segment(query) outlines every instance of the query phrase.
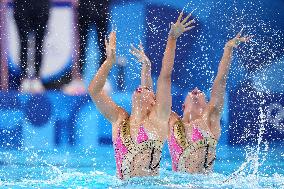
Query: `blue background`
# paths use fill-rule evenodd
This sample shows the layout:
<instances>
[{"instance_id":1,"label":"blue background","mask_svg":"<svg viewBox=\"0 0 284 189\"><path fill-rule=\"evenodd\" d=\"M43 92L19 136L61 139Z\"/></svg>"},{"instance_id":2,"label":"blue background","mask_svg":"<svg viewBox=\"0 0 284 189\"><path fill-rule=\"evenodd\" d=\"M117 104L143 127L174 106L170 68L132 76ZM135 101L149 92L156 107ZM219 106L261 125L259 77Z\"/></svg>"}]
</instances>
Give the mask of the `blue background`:
<instances>
[{"instance_id":1,"label":"blue background","mask_svg":"<svg viewBox=\"0 0 284 189\"><path fill-rule=\"evenodd\" d=\"M221 142L227 144L243 144L256 141L258 132L260 107L267 113L267 108L272 102L277 102L284 106L283 95L284 87L282 74L284 49L283 41L284 25L284 2L280 0L271 1L265 0L252 2L242 1L193 1L186 7L187 1L114 1L111 11L111 23L117 25L118 56L126 58L125 75L125 82L123 91L119 91L117 87L119 66L115 65L110 74L109 78L113 88L112 98L130 112L132 91L140 84L140 67L129 52L130 43L137 45L141 39L145 47L145 51L152 62L152 73L155 83L160 70L170 23L175 21L180 11L184 8L185 12L189 13L194 9L193 18L197 19L196 28L181 37L178 42L174 69L172 77L173 85L173 110L181 115L181 105L187 92L196 86L205 91L209 100L211 87L217 72L219 61L222 56L224 43L244 27L244 33L255 36L250 44L244 45L235 52L227 86L226 101L222 121L222 131ZM75 97L64 95L60 92L48 92L43 95L35 96L20 94L10 91L9 93L1 92L0 110L2 117L0 124L0 137L1 146L5 148L19 148L23 147L50 148L64 146L72 146L83 147L104 144L111 144L111 126L96 109L88 95ZM97 70L98 54L95 29L90 34L84 75L86 87ZM270 141L282 141L284 133L276 129L269 122L265 122L266 131L264 137ZM283 118L279 122L284 123ZM273 116L278 114L274 111Z\"/></svg>"}]
</instances>

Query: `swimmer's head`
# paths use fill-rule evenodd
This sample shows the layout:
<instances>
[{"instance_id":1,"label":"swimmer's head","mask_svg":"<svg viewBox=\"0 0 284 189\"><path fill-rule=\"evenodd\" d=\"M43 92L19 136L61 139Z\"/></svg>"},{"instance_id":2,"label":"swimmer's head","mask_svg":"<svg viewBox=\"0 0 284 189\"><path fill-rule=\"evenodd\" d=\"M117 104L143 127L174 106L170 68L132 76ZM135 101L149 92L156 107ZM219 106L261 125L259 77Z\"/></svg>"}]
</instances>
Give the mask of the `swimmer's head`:
<instances>
[{"instance_id":1,"label":"swimmer's head","mask_svg":"<svg viewBox=\"0 0 284 189\"><path fill-rule=\"evenodd\" d=\"M155 94L154 94L153 90L146 86L139 86L134 92L132 96L132 103L135 107L140 108L147 108L145 109L149 110L154 106L156 102L155 98Z\"/></svg>"},{"instance_id":2,"label":"swimmer's head","mask_svg":"<svg viewBox=\"0 0 284 189\"><path fill-rule=\"evenodd\" d=\"M196 114L201 114L206 106L207 102L205 94L200 90L196 87L196 88L189 92L185 99L183 106L183 110L184 114L188 112Z\"/></svg>"}]
</instances>

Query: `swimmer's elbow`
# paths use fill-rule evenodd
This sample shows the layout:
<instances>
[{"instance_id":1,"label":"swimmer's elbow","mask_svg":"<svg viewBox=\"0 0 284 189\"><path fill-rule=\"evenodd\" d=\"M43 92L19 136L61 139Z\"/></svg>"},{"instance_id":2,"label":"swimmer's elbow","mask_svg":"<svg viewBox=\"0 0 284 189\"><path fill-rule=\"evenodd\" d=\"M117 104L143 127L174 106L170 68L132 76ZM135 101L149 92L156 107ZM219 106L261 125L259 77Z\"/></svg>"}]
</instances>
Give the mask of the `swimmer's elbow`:
<instances>
[{"instance_id":1,"label":"swimmer's elbow","mask_svg":"<svg viewBox=\"0 0 284 189\"><path fill-rule=\"evenodd\" d=\"M94 90L94 87L90 84L88 87L88 91L90 95L93 95L94 91L93 93Z\"/></svg>"},{"instance_id":2,"label":"swimmer's elbow","mask_svg":"<svg viewBox=\"0 0 284 189\"><path fill-rule=\"evenodd\" d=\"M97 100L99 97L99 92L96 92L95 87L94 86L90 84L88 87L88 91L93 100Z\"/></svg>"}]
</instances>

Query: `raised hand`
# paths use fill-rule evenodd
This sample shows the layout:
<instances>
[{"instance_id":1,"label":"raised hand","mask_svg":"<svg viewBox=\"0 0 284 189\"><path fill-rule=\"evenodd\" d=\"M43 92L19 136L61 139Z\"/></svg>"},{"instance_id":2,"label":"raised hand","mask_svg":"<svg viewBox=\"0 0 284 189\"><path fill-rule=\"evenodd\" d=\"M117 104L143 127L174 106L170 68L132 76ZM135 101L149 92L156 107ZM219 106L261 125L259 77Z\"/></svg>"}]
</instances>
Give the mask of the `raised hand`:
<instances>
[{"instance_id":1,"label":"raised hand","mask_svg":"<svg viewBox=\"0 0 284 189\"><path fill-rule=\"evenodd\" d=\"M114 31L112 31L109 36L109 42L106 37L105 39L106 53L107 59L111 60L112 63L115 63L116 59L116 32Z\"/></svg>"},{"instance_id":2,"label":"raised hand","mask_svg":"<svg viewBox=\"0 0 284 189\"><path fill-rule=\"evenodd\" d=\"M190 13L187 17L182 20L183 12L181 12L176 23L171 25L171 29L170 30L169 35L176 39L180 36L181 36L181 34L194 28L196 26L191 26L191 24L195 23L195 19L188 21L189 17L193 14Z\"/></svg>"},{"instance_id":3,"label":"raised hand","mask_svg":"<svg viewBox=\"0 0 284 189\"><path fill-rule=\"evenodd\" d=\"M138 44L138 49L133 46L133 44L131 44L131 46L130 53L136 57L140 63L149 65L150 64L150 60L149 59L145 54L144 49L141 41L139 45Z\"/></svg>"},{"instance_id":4,"label":"raised hand","mask_svg":"<svg viewBox=\"0 0 284 189\"><path fill-rule=\"evenodd\" d=\"M230 40L226 43L226 47L237 48L239 44L244 43L242 42L247 42L254 36L247 36L247 35L243 37L241 37L242 33L242 29L234 38Z\"/></svg>"}]
</instances>

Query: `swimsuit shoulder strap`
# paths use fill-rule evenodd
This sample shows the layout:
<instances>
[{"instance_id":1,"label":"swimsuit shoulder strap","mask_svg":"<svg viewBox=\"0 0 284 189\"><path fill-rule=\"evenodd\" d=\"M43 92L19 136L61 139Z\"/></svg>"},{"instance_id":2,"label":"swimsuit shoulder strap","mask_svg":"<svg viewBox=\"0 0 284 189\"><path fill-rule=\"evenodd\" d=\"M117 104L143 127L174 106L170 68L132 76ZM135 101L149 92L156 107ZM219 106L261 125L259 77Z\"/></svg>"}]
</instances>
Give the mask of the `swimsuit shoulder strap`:
<instances>
[{"instance_id":1,"label":"swimsuit shoulder strap","mask_svg":"<svg viewBox=\"0 0 284 189\"><path fill-rule=\"evenodd\" d=\"M188 145L189 145L187 140L186 137L184 125L182 121L182 120L179 119L174 125L173 130L174 137L178 140L177 141L182 148L184 149L188 147Z\"/></svg>"},{"instance_id":2,"label":"swimsuit shoulder strap","mask_svg":"<svg viewBox=\"0 0 284 189\"><path fill-rule=\"evenodd\" d=\"M129 117L127 118L126 119L122 121L120 129L120 134L123 144L128 148L130 148L134 146L134 142L132 140L130 133L130 126Z\"/></svg>"}]
</instances>

